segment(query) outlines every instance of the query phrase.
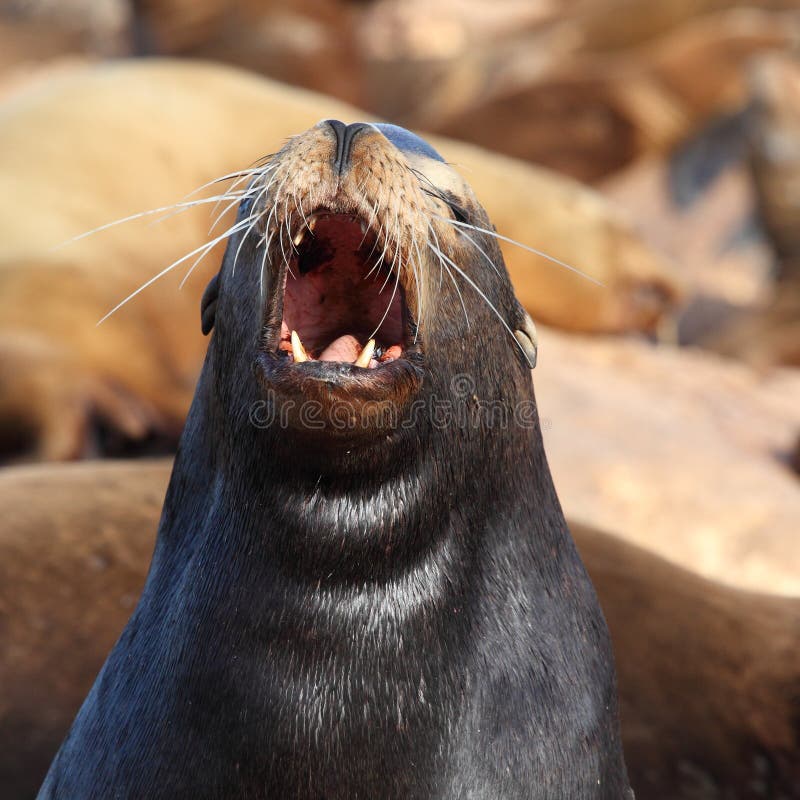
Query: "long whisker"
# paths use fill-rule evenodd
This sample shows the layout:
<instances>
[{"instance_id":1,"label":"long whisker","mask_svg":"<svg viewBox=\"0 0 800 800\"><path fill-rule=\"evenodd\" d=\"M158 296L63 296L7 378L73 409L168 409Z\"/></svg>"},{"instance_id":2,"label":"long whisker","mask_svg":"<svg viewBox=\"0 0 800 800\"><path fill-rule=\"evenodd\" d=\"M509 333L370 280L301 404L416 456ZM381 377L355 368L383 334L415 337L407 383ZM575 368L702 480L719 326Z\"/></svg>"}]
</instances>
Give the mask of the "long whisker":
<instances>
[{"instance_id":1,"label":"long whisker","mask_svg":"<svg viewBox=\"0 0 800 800\"><path fill-rule=\"evenodd\" d=\"M527 356L511 329L500 313L481 289L463 270L448 257L429 242L429 246L441 257L445 259L468 283L480 296L496 316L511 337L513 341L527 361Z\"/></svg>"},{"instance_id":2,"label":"long whisker","mask_svg":"<svg viewBox=\"0 0 800 800\"><path fill-rule=\"evenodd\" d=\"M255 211L262 199L267 196L269 190L279 173L276 171L264 185L255 197L253 201L253 207L254 211L250 218L255 220L254 225L263 217L264 211L258 212ZM235 275L236 264L243 244L247 237L247 233L243 238L238 247L234 259L232 267L232 275ZM265 228L265 239L270 227L270 221L273 211L277 211L277 200L268 216Z\"/></svg>"},{"instance_id":3,"label":"long whisker","mask_svg":"<svg viewBox=\"0 0 800 800\"><path fill-rule=\"evenodd\" d=\"M501 275L496 265L488 255L472 237L461 229L457 229L457 232L462 236L468 239L473 245L482 255L484 258L494 270L496 274Z\"/></svg>"},{"instance_id":4,"label":"long whisker","mask_svg":"<svg viewBox=\"0 0 800 800\"><path fill-rule=\"evenodd\" d=\"M185 203L178 203L141 212L122 218L107 223L68 239L50 248L51 251L57 250L67 245L81 240L90 236L121 224L156 214L167 212L171 211L179 207L183 211L204 204L218 201L220 198L216 196L214 197L204 198Z\"/></svg>"},{"instance_id":5,"label":"long whisker","mask_svg":"<svg viewBox=\"0 0 800 800\"><path fill-rule=\"evenodd\" d=\"M251 196L253 195L236 195L223 209L216 217L209 228L208 235L210 235L223 218L230 212L233 207L239 205L245 197Z\"/></svg>"},{"instance_id":6,"label":"long whisker","mask_svg":"<svg viewBox=\"0 0 800 800\"><path fill-rule=\"evenodd\" d=\"M255 212L246 218L250 223L247 229L241 238L241 239L235 253L232 265L232 275L234 275L236 266L240 253L245 242L261 216L260 212Z\"/></svg>"},{"instance_id":7,"label":"long whisker","mask_svg":"<svg viewBox=\"0 0 800 800\"><path fill-rule=\"evenodd\" d=\"M272 240L272 233L269 237L265 237L264 250L262 260L259 280L260 292L260 297L263 303L264 295L264 276L266 267L266 263L270 245Z\"/></svg>"},{"instance_id":8,"label":"long whisker","mask_svg":"<svg viewBox=\"0 0 800 800\"><path fill-rule=\"evenodd\" d=\"M250 223L242 236L234 257L232 275L235 271L235 267L242 247L247 238L259 219L260 214L255 212L241 221ZM179 285L179 289L182 289L196 267L205 257L216 244L216 240L210 244L207 243L203 251L191 266L187 272Z\"/></svg>"},{"instance_id":9,"label":"long whisker","mask_svg":"<svg viewBox=\"0 0 800 800\"><path fill-rule=\"evenodd\" d=\"M139 287L113 308L101 319L95 324L98 326L145 289L154 283L173 269L180 264L204 250L210 250L214 245L228 237L242 228L245 224L249 223L249 218L229 228L223 235L217 237L213 240L197 248L174 262Z\"/></svg>"},{"instance_id":10,"label":"long whisker","mask_svg":"<svg viewBox=\"0 0 800 800\"><path fill-rule=\"evenodd\" d=\"M261 172L264 168L252 168L254 169L241 170L224 175L214 179L194 189L181 199L186 200L207 188L219 183L237 178L239 182L249 176ZM230 189L235 188L235 183Z\"/></svg>"},{"instance_id":11,"label":"long whisker","mask_svg":"<svg viewBox=\"0 0 800 800\"><path fill-rule=\"evenodd\" d=\"M574 267L544 252L526 245L496 232L467 223L462 222L437 215L432 215L441 221L454 226L466 228L489 235L532 253L567 269L579 275L593 283L599 286L605 286L602 282Z\"/></svg>"},{"instance_id":12,"label":"long whisker","mask_svg":"<svg viewBox=\"0 0 800 800\"><path fill-rule=\"evenodd\" d=\"M149 226L159 224L178 215L195 206L202 204L205 200L198 200L184 206L175 205L172 209L148 223ZM246 198L247 194L244 192L237 192L232 195L224 194L213 198L209 198L209 201L216 201L215 209L221 201L230 197L235 197L237 203Z\"/></svg>"},{"instance_id":13,"label":"long whisker","mask_svg":"<svg viewBox=\"0 0 800 800\"><path fill-rule=\"evenodd\" d=\"M446 258L439 248L438 238L434 229L429 223L428 228L436 241L436 247L428 240L427 245L439 256L440 266L442 269L442 273L446 272L457 291L464 314L466 323L469 330L470 324L468 313L459 287L450 269L448 268L443 259Z\"/></svg>"},{"instance_id":14,"label":"long whisker","mask_svg":"<svg viewBox=\"0 0 800 800\"><path fill-rule=\"evenodd\" d=\"M385 311L382 317L372 333L369 336L370 339L374 337L386 319L390 311L396 295L400 280L399 269L394 269L395 275L395 282L393 290Z\"/></svg>"},{"instance_id":15,"label":"long whisker","mask_svg":"<svg viewBox=\"0 0 800 800\"><path fill-rule=\"evenodd\" d=\"M266 175L271 171L277 171L277 165L268 165L265 167L254 171L254 174L261 178ZM237 193L235 190L238 185L250 175L247 175L240 178L231 185L223 195L233 196ZM247 196L258 191L258 178L252 180L249 186L243 191L243 195ZM212 214L217 212L218 203L212 211Z\"/></svg>"},{"instance_id":16,"label":"long whisker","mask_svg":"<svg viewBox=\"0 0 800 800\"><path fill-rule=\"evenodd\" d=\"M218 242L206 243L200 254L190 267L182 279L179 285L179 289L182 289L197 266L208 254Z\"/></svg>"},{"instance_id":17,"label":"long whisker","mask_svg":"<svg viewBox=\"0 0 800 800\"><path fill-rule=\"evenodd\" d=\"M250 226L243 236L238 246L233 260L232 269L232 275L235 275L235 271L239 256L244 243L247 239L251 231L263 216L263 211L256 210L261 200L266 194L272 182L272 178L261 190L254 199L253 204L253 213L247 218L252 221Z\"/></svg>"},{"instance_id":18,"label":"long whisker","mask_svg":"<svg viewBox=\"0 0 800 800\"><path fill-rule=\"evenodd\" d=\"M569 270L602 287L603 283L577 268L540 250L529 246L491 230L456 220L434 214L433 216L444 222L460 228L468 228L489 235L525 250ZM428 184L429 188L423 187L423 191L437 198L449 206L451 203L438 187L422 172L409 166L409 170L420 182ZM496 267L487 256L492 266Z\"/></svg>"},{"instance_id":19,"label":"long whisker","mask_svg":"<svg viewBox=\"0 0 800 800\"><path fill-rule=\"evenodd\" d=\"M411 256L411 262L415 280L417 299L417 311L418 321L424 318L420 279L422 267L422 259L421 254L416 236L412 238L412 244L417 256L416 263ZM416 343L417 337L419 330L419 325L415 331L414 342Z\"/></svg>"}]
</instances>

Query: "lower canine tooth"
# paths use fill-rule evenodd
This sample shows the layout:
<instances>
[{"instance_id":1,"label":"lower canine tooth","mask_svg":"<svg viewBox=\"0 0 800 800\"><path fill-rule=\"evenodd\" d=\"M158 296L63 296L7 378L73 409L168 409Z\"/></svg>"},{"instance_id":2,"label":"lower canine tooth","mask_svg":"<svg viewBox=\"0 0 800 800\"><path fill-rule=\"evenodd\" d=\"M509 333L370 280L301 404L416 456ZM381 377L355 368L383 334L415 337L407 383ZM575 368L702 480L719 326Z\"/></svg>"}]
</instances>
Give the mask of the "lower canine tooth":
<instances>
[{"instance_id":1,"label":"lower canine tooth","mask_svg":"<svg viewBox=\"0 0 800 800\"><path fill-rule=\"evenodd\" d=\"M291 341L293 356L295 363L300 363L308 361L309 359L296 331L291 331Z\"/></svg>"},{"instance_id":2,"label":"lower canine tooth","mask_svg":"<svg viewBox=\"0 0 800 800\"><path fill-rule=\"evenodd\" d=\"M375 339L370 339L364 347L361 353L353 363L356 366L363 368L367 368L369 364L375 349L376 343Z\"/></svg>"}]
</instances>

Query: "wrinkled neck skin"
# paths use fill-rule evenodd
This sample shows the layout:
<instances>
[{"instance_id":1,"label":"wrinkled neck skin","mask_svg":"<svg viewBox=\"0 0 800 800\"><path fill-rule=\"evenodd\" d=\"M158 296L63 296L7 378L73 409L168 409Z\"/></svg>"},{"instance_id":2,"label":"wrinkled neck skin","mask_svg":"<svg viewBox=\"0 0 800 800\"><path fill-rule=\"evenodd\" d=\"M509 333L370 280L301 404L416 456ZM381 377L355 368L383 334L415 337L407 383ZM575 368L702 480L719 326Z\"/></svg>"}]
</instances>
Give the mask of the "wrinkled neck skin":
<instances>
[{"instance_id":1,"label":"wrinkled neck skin","mask_svg":"<svg viewBox=\"0 0 800 800\"><path fill-rule=\"evenodd\" d=\"M329 450L282 430L277 420L267 428L259 428L270 415L255 398L244 409L255 409L256 421L243 416L233 424L216 397L198 397L189 420L189 429L175 465L170 507L182 508L181 487L188 483L192 497L203 496L206 546L219 546L216 525L235 532L228 558L257 556L275 570L318 587L394 580L414 569L425 569L446 550L463 568L478 549L491 546L488 536L515 510L529 519L555 508L557 512L548 522L564 530L537 427L516 430L512 420L505 429L478 424L457 427L472 411L469 401L442 385L440 413L453 416L441 429L419 414L414 426L382 441L341 445ZM191 528L184 531L180 520L165 518L160 535L170 549L198 539L196 500L190 514ZM528 408L535 408L530 388ZM212 351L207 369L216 359Z\"/></svg>"},{"instance_id":2,"label":"wrinkled neck skin","mask_svg":"<svg viewBox=\"0 0 800 800\"><path fill-rule=\"evenodd\" d=\"M606 782L611 767L583 749L585 737L531 705L530 686L546 679L531 672L540 659L561 659L553 637L573 639L586 632L556 630L550 605L561 581L580 584L575 591L592 595L566 532L536 430L487 432L426 429L392 445L393 459L356 452L364 467L345 475L301 469L299 454L277 458L279 432L232 429L227 447L190 433L187 439L203 444L178 456L168 504L179 515L164 519L151 577L155 594L160 580L173 608L187 583L202 597L193 623L214 642L214 675L250 660L246 678L223 683L268 724L225 722L224 733L239 725L243 739L258 753L243 774L256 785L266 780L272 797L323 798L554 798L573 758L585 759ZM199 398L190 425L220 413L213 397ZM613 678L603 675L596 706L608 707ZM535 697L545 707L566 688L546 685ZM569 656L569 682L585 667ZM541 764L532 759L529 747L540 748ZM189 500L205 497L202 514ZM588 735L597 734L597 720L590 720ZM225 720L229 709L212 712ZM584 625L593 636L596 622Z\"/></svg>"}]
</instances>

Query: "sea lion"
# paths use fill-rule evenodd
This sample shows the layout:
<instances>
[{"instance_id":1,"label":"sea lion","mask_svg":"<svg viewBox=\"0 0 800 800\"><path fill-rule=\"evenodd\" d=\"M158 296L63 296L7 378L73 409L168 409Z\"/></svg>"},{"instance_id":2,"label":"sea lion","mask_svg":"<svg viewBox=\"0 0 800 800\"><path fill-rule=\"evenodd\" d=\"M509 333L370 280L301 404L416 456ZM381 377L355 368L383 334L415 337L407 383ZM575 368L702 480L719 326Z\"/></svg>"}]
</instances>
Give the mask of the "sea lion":
<instances>
[{"instance_id":1,"label":"sea lion","mask_svg":"<svg viewBox=\"0 0 800 800\"><path fill-rule=\"evenodd\" d=\"M497 798L631 798L619 736L613 659L605 620L566 526L546 464L530 374L536 358L535 332L511 287L489 219L469 187L428 143L397 126L327 120L292 139L255 174L243 193L222 266L203 299L203 330L214 332L170 480L150 572L136 610L88 695L41 788L39 798L108 797Z\"/></svg>"},{"instance_id":2,"label":"sea lion","mask_svg":"<svg viewBox=\"0 0 800 800\"><path fill-rule=\"evenodd\" d=\"M795 653L800 621L800 600L743 591L705 579L618 538L570 520L568 524L597 591L611 631L618 671L623 744L632 785L638 795L655 800L689 800L749 796L748 782L756 770L764 770L753 784L780 787L799 785L800 733L792 723L800 675ZM171 459L33 465L0 471L0 631L0 778L5 800L27 800L34 795L59 745L106 656L124 626L143 585L171 467Z\"/></svg>"},{"instance_id":3,"label":"sea lion","mask_svg":"<svg viewBox=\"0 0 800 800\"><path fill-rule=\"evenodd\" d=\"M222 249L212 250L180 293L177 273L142 293L98 329L95 324L122 299L174 261L209 241L213 204L202 201L222 191L224 183L188 198L201 204L153 225L126 223L65 245L72 237L128 215L172 204L207 182L242 169L325 116L355 120L363 115L345 105L221 66L153 60L76 69L17 94L2 106L0 133L0 430L20 430L24 435L0 436L0 461L70 459L94 453L123 454L132 449L175 449L205 350L195 323L196 307L214 259L218 262ZM520 248L503 243L517 294L536 320L581 330L652 330L678 297L666 264L642 243L629 224L595 193L546 172L471 147L439 140L440 149L462 169L485 200L498 231L590 272L602 287Z\"/></svg>"}]
</instances>

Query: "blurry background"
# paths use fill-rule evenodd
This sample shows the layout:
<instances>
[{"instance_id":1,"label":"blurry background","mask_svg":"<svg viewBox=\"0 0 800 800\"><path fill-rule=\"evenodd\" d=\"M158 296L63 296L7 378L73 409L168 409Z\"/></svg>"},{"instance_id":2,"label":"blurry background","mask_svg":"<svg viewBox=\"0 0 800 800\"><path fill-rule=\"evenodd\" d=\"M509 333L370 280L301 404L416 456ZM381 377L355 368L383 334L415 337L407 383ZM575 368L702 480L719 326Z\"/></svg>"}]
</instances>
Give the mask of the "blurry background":
<instances>
[{"instance_id":1,"label":"blurry background","mask_svg":"<svg viewBox=\"0 0 800 800\"><path fill-rule=\"evenodd\" d=\"M228 62L295 85L324 92L411 128L473 142L592 185L612 213L625 217L651 258L663 265L670 291L650 289L656 311L646 328L578 338L543 330L537 384L550 457L566 512L639 542L706 575L742 586L786 593L800 592L800 482L800 154L800 11L797 0L508 0L236 2L229 0L4 0L0 5L0 95L10 97L88 62L123 56L166 55ZM595 275L595 262L616 257L600 250L602 238L573 265ZM565 299L555 327L589 331Z\"/></svg>"}]
</instances>

